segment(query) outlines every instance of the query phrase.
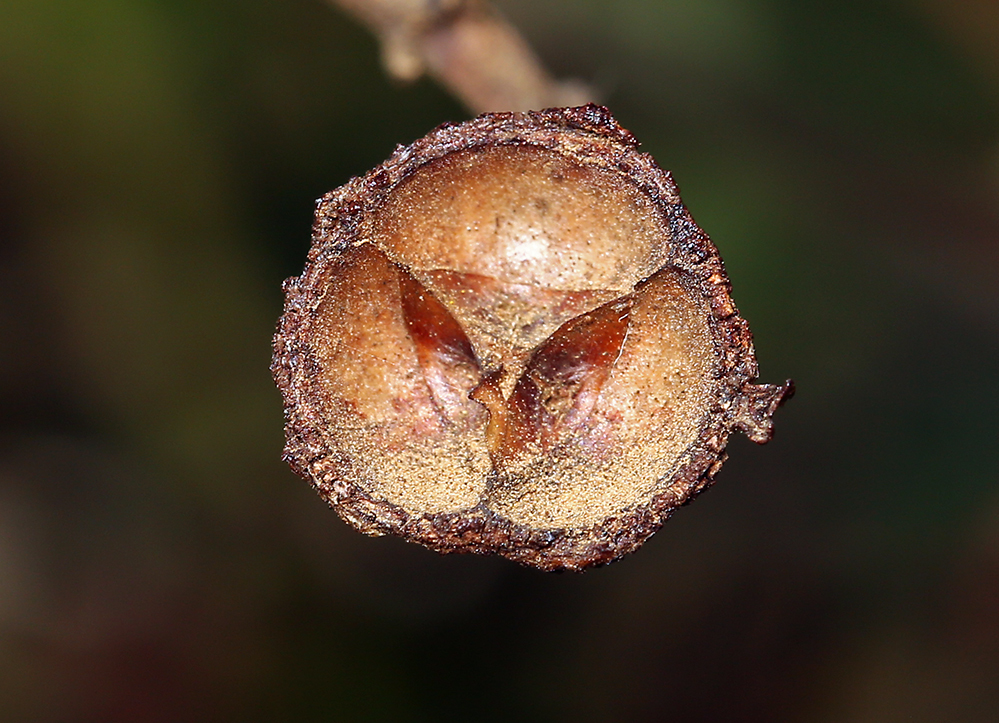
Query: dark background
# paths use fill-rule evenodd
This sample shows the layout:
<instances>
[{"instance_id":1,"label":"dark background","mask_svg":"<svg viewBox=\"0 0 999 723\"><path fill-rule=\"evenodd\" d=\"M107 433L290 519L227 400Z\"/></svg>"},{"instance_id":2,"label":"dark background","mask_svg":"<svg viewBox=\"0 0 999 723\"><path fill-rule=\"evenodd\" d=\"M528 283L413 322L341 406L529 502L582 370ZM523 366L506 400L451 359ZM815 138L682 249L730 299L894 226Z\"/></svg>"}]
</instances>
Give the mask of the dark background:
<instances>
[{"instance_id":1,"label":"dark background","mask_svg":"<svg viewBox=\"0 0 999 723\"><path fill-rule=\"evenodd\" d=\"M0 719L13 721L982 721L999 716L999 5L941 0L500 1L553 71L593 82L621 121L678 181L690 210L722 250L742 313L753 324L763 381L797 380L799 395L777 415L777 437L763 448L736 437L718 484L628 559L584 574L544 574L493 558L443 557L395 539L366 539L351 530L281 463L282 407L267 371L282 279L302 270L316 198L464 109L428 80L403 88L384 78L375 41L364 29L321 0L13 0L0 6Z\"/></svg>"}]
</instances>

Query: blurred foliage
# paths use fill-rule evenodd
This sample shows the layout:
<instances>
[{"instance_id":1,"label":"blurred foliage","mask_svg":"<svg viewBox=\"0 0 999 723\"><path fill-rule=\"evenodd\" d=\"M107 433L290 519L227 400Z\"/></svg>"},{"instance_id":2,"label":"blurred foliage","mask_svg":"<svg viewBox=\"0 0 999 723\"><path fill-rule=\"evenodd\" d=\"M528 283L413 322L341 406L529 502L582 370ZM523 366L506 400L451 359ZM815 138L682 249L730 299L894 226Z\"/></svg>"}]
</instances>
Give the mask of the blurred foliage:
<instances>
[{"instance_id":1,"label":"blurred foliage","mask_svg":"<svg viewBox=\"0 0 999 723\"><path fill-rule=\"evenodd\" d=\"M282 278L299 272L308 246L313 200L443 121L463 119L460 106L428 82L398 88L382 75L373 39L322 1L13 0L0 5L0 482L0 709L10 721L338 720L759 721L995 721L999 716L999 390L999 50L999 16L987 2L776 0L498 2L556 72L593 81L620 120L678 180L690 209L722 250L742 312L752 322L765 382L795 377L800 393L777 417L778 438L764 449L736 439L716 489L676 517L636 555L586 575L547 575L486 558L443 558L393 539L368 540L350 531L280 461L282 410L267 371Z\"/></svg>"}]
</instances>

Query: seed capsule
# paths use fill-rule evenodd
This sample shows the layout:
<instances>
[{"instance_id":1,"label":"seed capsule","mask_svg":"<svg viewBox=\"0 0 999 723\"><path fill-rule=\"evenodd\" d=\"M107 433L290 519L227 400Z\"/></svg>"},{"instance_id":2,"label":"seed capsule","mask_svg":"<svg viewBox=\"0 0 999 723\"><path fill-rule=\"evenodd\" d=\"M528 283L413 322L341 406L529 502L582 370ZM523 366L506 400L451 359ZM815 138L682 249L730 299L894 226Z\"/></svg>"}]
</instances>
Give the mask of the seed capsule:
<instances>
[{"instance_id":1,"label":"seed capsule","mask_svg":"<svg viewBox=\"0 0 999 723\"><path fill-rule=\"evenodd\" d=\"M310 258L302 275L285 282L286 306L274 344L272 371L284 397L287 441L284 457L347 521L366 534L397 534L441 552L496 553L539 569L577 569L611 561L641 545L676 509L710 484L725 458L724 447L733 428L762 444L771 438L771 414L792 392L792 385L754 385L757 369L749 328L730 299L728 279L715 247L689 216L671 179L603 107L589 106L524 113L487 114L464 124L442 126L409 147L400 147L386 163L319 200Z\"/></svg>"}]
</instances>

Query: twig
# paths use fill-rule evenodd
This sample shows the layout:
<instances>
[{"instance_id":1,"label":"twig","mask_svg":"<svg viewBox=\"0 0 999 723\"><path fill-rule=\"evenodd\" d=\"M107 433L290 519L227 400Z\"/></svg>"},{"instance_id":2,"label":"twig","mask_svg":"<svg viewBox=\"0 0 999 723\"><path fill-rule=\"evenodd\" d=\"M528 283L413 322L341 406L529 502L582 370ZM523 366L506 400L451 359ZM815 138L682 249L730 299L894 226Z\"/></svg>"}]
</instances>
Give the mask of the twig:
<instances>
[{"instance_id":1,"label":"twig","mask_svg":"<svg viewBox=\"0 0 999 723\"><path fill-rule=\"evenodd\" d=\"M358 18L377 35L381 43L383 62L388 73L398 80L413 81L425 72L442 84L473 112L538 109L555 106L579 105L595 99L591 90L581 83L570 81L559 82L553 78L514 27L482 0L330 0Z\"/></svg>"}]
</instances>

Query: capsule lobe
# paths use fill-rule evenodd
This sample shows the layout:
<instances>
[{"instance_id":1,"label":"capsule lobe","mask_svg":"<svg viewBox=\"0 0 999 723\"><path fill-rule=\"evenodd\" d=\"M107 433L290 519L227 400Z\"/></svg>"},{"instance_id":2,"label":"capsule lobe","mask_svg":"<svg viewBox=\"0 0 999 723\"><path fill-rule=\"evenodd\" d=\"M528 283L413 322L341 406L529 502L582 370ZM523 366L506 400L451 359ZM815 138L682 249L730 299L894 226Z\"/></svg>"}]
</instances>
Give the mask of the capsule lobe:
<instances>
[{"instance_id":1,"label":"capsule lobe","mask_svg":"<svg viewBox=\"0 0 999 723\"><path fill-rule=\"evenodd\" d=\"M481 378L469 341L452 317L417 281L368 243L346 252L330 273L328 293L319 308L317 318L320 341L316 346L320 370L317 390L322 401L328 443L349 460L357 482L386 501L408 508L439 512L465 509L478 503L490 463L484 437L486 411L467 396Z\"/></svg>"}]
</instances>

